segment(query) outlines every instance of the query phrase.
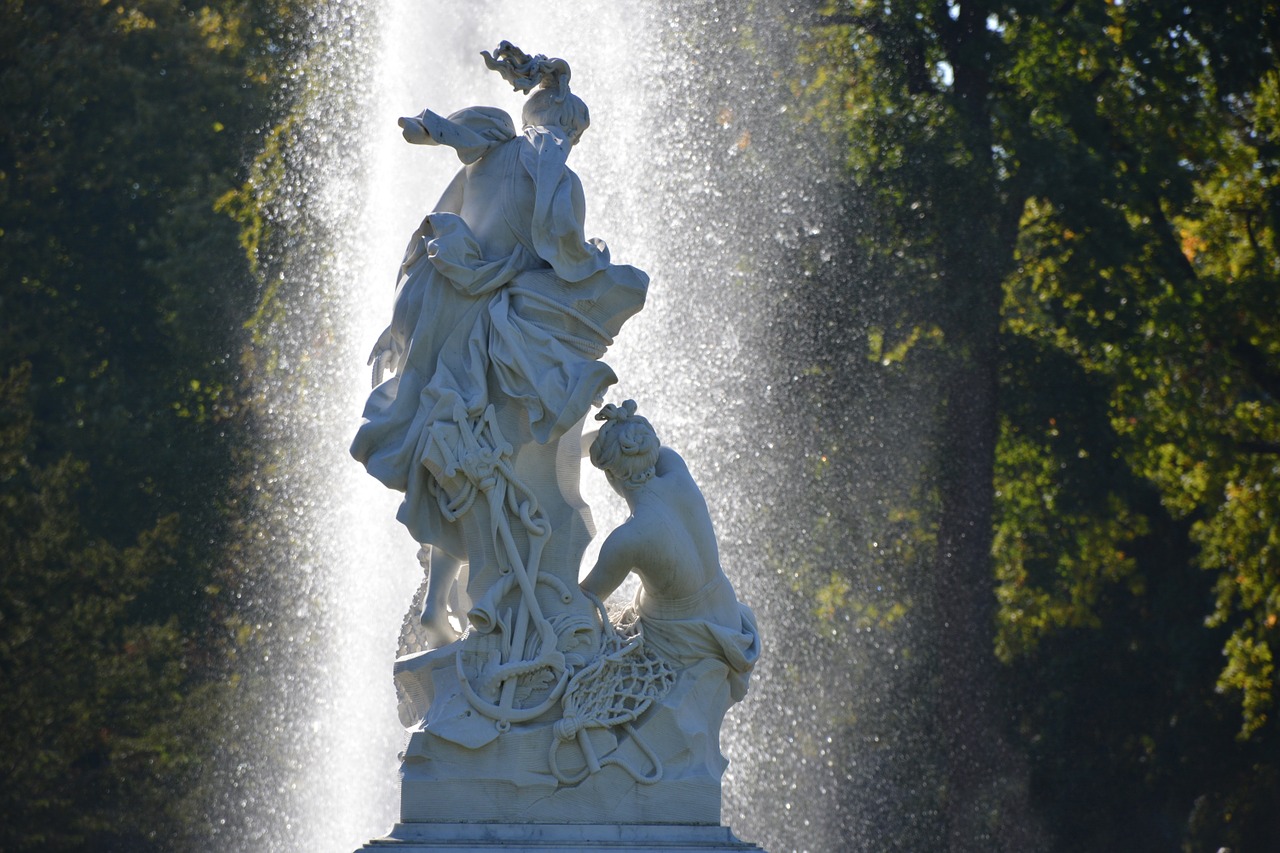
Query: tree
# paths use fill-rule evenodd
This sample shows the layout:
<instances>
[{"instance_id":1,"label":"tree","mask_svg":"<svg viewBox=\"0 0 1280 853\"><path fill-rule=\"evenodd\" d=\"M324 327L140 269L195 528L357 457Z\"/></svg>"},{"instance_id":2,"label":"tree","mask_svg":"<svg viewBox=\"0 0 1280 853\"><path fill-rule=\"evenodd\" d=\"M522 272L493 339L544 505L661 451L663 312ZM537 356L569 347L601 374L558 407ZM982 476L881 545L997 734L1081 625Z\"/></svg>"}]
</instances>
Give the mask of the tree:
<instances>
[{"instance_id":1,"label":"tree","mask_svg":"<svg viewBox=\"0 0 1280 853\"><path fill-rule=\"evenodd\" d=\"M1093 388L1085 419L1036 392L1019 394L1031 406L1010 410L1002 443L1042 466L1037 482L1053 502L1032 509L1025 466L1012 466L998 478L998 487L1023 496L1005 503L999 525L997 561L1001 600L1000 653L1026 671L1050 659L1071 670L1088 663L1118 688L1106 749L1120 760L1086 781L1057 758L1047 758L1062 787L1094 791L1098 820L1092 830L1126 825L1115 804L1158 817L1171 843L1252 848L1277 831L1262 805L1276 797L1276 748L1269 712L1275 696L1269 663L1274 639L1266 625L1275 609L1274 504L1276 398L1270 368L1277 341L1270 296L1277 256L1265 197L1275 175L1274 153L1268 150L1276 70L1261 72L1254 89L1220 97L1213 80L1204 81L1203 115L1178 134L1182 170L1194 172L1180 197L1168 196L1128 214L1128 252L1110 251L1083 219L1039 206L1028 210L1019 254L1028 261L1024 288L1009 291L1006 320L1028 362L1055 363L1075 375L1074 386ZM1140 787L1116 771L1142 764L1153 769ZM1046 721L1057 715L1036 702L1034 715ZM1070 706L1078 690L1057 690Z\"/></svg>"},{"instance_id":2,"label":"tree","mask_svg":"<svg viewBox=\"0 0 1280 853\"><path fill-rule=\"evenodd\" d=\"M1206 324L1187 265L1196 228L1175 223L1197 206L1198 180L1220 166L1224 128L1233 133L1275 63L1275 13L1266 3L1217 3L1211 11L1180 4L1081 4L1069 2L835 3L815 12L814 116L845 135L855 190L877 210L876 227L861 234L861 250L914 298L886 322L877 350L910 355L940 374L931 606L939 725L946 733L945 803L951 847L962 850L988 841L1013 850L1035 845L1034 822L1026 810L1027 781L1009 741L1012 710L1000 701L994 659L996 617L1006 658L1009 644L1097 623L1097 605L1121 583L1138 595L1142 543L1148 560L1169 554L1159 541L1178 534L1180 518L1161 482L1176 479L1196 460L1173 462L1188 445L1154 440L1178 419L1203 427L1205 386L1218 385L1219 412L1243 406L1255 422L1226 432L1265 451L1271 433L1256 418L1264 385L1222 395L1221 377L1265 362L1271 346L1251 308L1235 313L1238 331L1206 348L1187 339ZM1242 603L1255 614L1229 642L1225 687L1237 687L1256 704L1271 690L1269 653L1263 650L1266 587L1237 572L1220 585L1220 615ZM1227 555L1226 544L1252 541L1236 534L1215 537L1194 521L1190 529L1202 559L1238 569L1248 545ZM1221 362L1190 395L1170 355L1184 363L1211 350ZM1237 508L1275 475L1263 462L1251 480L1235 480L1227 502ZM1107 460L1127 463L1120 477L1105 471Z\"/></svg>"},{"instance_id":3,"label":"tree","mask_svg":"<svg viewBox=\"0 0 1280 853\"><path fill-rule=\"evenodd\" d=\"M3 750L3 823L0 844L6 850L71 850L91 843L97 849L149 848L176 836L174 805L168 795L192 767L190 736L177 721L199 724L182 710L193 681L177 620L137 613L135 605L155 579L175 570L176 518L165 517L123 550L91 535L82 520L75 498L92 469L69 455L45 466L32 463L34 421L28 400L29 364L11 369L0 387L0 564L5 565L4 594L0 601L0 669L5 675ZM122 820L119 812L146 814L144 821Z\"/></svg>"},{"instance_id":4,"label":"tree","mask_svg":"<svg viewBox=\"0 0 1280 853\"><path fill-rule=\"evenodd\" d=\"M239 179L243 150L270 106L264 76L274 60L272 11L238 0L188 7L174 0L106 4L77 0L6 3L0 13L0 113L0 363L5 364L0 445L0 652L7 688L0 702L5 725L4 804L0 845L5 849L175 849L199 819L182 799L202 758L209 756L213 702L229 677L219 653L227 645L228 577L220 538L238 512L233 488L247 425L238 395L239 326L251 311L257 288L242 259L235 222L214 210L217 199Z\"/></svg>"}]
</instances>

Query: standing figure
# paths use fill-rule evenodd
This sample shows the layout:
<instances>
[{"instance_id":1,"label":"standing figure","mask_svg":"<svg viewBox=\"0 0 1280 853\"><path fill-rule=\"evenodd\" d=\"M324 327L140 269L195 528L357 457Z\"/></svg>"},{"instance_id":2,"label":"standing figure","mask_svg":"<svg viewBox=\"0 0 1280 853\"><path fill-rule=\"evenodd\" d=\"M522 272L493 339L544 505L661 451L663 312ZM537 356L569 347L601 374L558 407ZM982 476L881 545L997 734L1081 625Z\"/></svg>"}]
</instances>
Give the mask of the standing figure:
<instances>
[{"instance_id":1,"label":"standing figure","mask_svg":"<svg viewBox=\"0 0 1280 853\"><path fill-rule=\"evenodd\" d=\"M578 491L581 422L617 376L600 358L625 320L642 308L648 276L632 267L612 264L605 244L584 237L585 205L581 183L565 162L590 122L586 105L569 90L570 69L563 60L531 57L505 42L485 63L529 96L520 134L502 109L475 106L445 117L429 111L399 121L408 142L452 147L464 165L411 239L401 266L391 320L371 354L376 381L384 366L396 374L373 388L351 451L381 483L405 493L397 517L441 565L440 583L451 584L460 560L468 563L468 622L475 633L495 636L490 647L473 641L463 690L483 714L508 725L552 700L568 678L565 647L582 643L563 636L595 621L595 611L576 585L580 560L592 533L589 512ZM437 589L434 564L423 617L439 643L453 636L438 608L448 589Z\"/></svg>"}]
</instances>

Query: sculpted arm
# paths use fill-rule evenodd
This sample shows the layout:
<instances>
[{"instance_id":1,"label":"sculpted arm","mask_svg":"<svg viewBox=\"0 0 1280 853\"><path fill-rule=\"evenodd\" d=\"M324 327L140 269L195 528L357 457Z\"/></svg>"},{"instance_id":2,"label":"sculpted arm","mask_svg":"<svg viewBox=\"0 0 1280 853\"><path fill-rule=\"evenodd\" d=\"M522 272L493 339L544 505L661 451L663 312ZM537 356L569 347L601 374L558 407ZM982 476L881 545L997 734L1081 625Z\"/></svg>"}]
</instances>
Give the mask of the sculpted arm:
<instances>
[{"instance_id":1,"label":"sculpted arm","mask_svg":"<svg viewBox=\"0 0 1280 853\"><path fill-rule=\"evenodd\" d=\"M634 551L634 540L626 523L612 532L602 545L598 560L588 575L580 584L582 589L596 596L602 601L606 600L624 581L635 566Z\"/></svg>"}]
</instances>

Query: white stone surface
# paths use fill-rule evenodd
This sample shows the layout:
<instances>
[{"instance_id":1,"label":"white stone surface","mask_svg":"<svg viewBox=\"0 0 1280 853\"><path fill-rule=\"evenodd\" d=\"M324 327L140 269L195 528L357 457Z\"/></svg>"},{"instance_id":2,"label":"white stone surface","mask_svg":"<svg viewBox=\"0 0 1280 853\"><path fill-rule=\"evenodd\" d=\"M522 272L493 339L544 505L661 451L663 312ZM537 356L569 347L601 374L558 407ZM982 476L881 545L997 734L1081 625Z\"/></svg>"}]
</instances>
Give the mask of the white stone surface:
<instances>
[{"instance_id":1,"label":"white stone surface","mask_svg":"<svg viewBox=\"0 0 1280 853\"><path fill-rule=\"evenodd\" d=\"M720 726L728 706L742 699L760 647L755 621L724 573L706 503L679 455L665 447L632 402L603 408L590 456L631 509L631 517L607 536L597 564L579 587L580 563L593 526L579 492L584 422L616 377L600 359L626 320L642 307L649 279L637 269L613 263L603 243L584 236L585 199L566 158L589 124L588 108L569 90L570 69L564 60L530 57L505 42L485 63L529 96L521 134L501 109L475 106L444 118L428 110L400 122L408 142L452 148L465 165L411 239L399 273L391 320L371 354L375 383L351 451L382 483L405 494L398 517L423 546L420 558L429 578L411 613L394 670L402 720L412 733L402 757L401 825L378 845L414 849L505 849L746 850L720 822ZM602 603L633 570L643 585L634 603L610 615Z\"/></svg>"},{"instance_id":2,"label":"white stone surface","mask_svg":"<svg viewBox=\"0 0 1280 853\"><path fill-rule=\"evenodd\" d=\"M385 838L370 841L361 851L394 851L398 853L468 853L497 850L525 853L559 853L563 851L617 851L624 853L742 853L762 850L758 846L738 840L726 827L680 826L667 824L625 825L593 824L547 825L453 823L449 824L400 824Z\"/></svg>"}]
</instances>

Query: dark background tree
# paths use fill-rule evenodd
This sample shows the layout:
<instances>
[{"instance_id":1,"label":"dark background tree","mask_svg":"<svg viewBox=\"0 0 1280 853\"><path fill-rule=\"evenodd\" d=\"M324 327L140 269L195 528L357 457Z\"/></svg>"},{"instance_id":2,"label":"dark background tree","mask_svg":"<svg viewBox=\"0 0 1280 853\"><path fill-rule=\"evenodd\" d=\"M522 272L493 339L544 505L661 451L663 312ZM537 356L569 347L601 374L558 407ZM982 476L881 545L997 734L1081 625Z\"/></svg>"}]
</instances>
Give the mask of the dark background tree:
<instances>
[{"instance_id":1,"label":"dark background tree","mask_svg":"<svg viewBox=\"0 0 1280 853\"><path fill-rule=\"evenodd\" d=\"M223 533L238 513L234 479L248 423L239 399L240 328L258 298L243 256L236 223L214 209L217 199L240 182L253 134L268 118L272 92L267 80L283 57L279 11L236 0L191 5L167 0L104 4L87 0L7 2L0 11L0 440L0 720L0 850L169 850L181 848L203 818L183 796L217 745L207 739L231 678L226 659L229 568L222 554Z\"/></svg>"},{"instance_id":2,"label":"dark background tree","mask_svg":"<svg viewBox=\"0 0 1280 853\"><path fill-rule=\"evenodd\" d=\"M937 792L950 849L1028 849L1054 843L1058 849L1262 849L1277 829L1265 803L1275 799L1274 681L1276 432L1274 296L1277 272L1273 218L1277 9L1269 3L847 3L815 7L808 36L810 118L844 134L849 152L850 193L875 214L855 221L849 256L875 288L892 292L868 346L888 370L933 376L937 409L928 500L915 537L933 548L928 583L915 582L923 648L941 671L921 683L945 745ZM810 293L825 321L840 303L830 288Z\"/></svg>"}]
</instances>

